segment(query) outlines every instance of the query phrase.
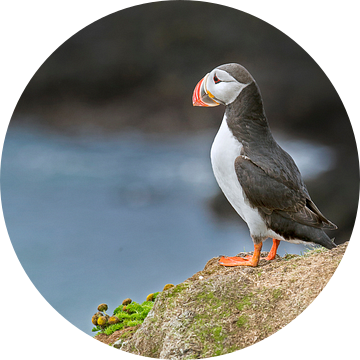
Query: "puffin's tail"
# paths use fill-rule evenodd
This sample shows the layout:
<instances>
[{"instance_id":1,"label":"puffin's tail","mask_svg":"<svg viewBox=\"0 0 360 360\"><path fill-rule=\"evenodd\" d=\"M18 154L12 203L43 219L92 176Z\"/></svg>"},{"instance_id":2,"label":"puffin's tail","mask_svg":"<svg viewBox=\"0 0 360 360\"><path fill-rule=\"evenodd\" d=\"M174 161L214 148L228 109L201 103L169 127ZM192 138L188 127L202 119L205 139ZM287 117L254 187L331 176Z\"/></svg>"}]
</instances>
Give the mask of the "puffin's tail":
<instances>
[{"instance_id":1,"label":"puffin's tail","mask_svg":"<svg viewBox=\"0 0 360 360\"><path fill-rule=\"evenodd\" d=\"M271 229L277 233L284 237L285 240L292 240L298 239L306 242L318 244L328 249L336 248L334 247L338 246L334 243L334 239L330 239L328 235L320 228L317 228L305 225L299 223L283 217L281 215L274 212L271 216L268 223Z\"/></svg>"},{"instance_id":2,"label":"puffin's tail","mask_svg":"<svg viewBox=\"0 0 360 360\"><path fill-rule=\"evenodd\" d=\"M299 231L305 241L308 241L322 246L328 249L332 249L336 247L337 246L334 242L334 238L332 239L321 229L309 227L307 226L301 226L303 227L299 229Z\"/></svg>"},{"instance_id":3,"label":"puffin's tail","mask_svg":"<svg viewBox=\"0 0 360 360\"><path fill-rule=\"evenodd\" d=\"M337 247L337 246L334 241L335 238L331 239L329 238L325 232L324 231L321 237L316 243L328 249L331 249Z\"/></svg>"}]
</instances>

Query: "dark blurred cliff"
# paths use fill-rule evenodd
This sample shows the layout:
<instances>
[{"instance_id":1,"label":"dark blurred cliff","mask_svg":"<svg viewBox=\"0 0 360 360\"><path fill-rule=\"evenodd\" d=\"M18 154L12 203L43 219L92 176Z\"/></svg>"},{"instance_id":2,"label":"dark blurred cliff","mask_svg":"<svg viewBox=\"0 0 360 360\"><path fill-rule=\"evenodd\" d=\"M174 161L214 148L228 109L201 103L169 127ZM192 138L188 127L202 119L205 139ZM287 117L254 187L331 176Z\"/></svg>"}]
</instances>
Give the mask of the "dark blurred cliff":
<instances>
[{"instance_id":1,"label":"dark blurred cliff","mask_svg":"<svg viewBox=\"0 0 360 360\"><path fill-rule=\"evenodd\" d=\"M338 95L327 77L307 53L289 38L274 27L252 16L233 9L208 3L179 1L152 3L130 8L107 16L81 30L58 48L42 65L29 83L17 105L10 126L31 123L75 135L79 133L111 133L136 129L144 132L167 133L198 131L207 128L214 129L214 134L222 119L223 107L210 110L192 107L191 100L192 92L199 79L213 68L223 63L237 62L245 66L255 78L262 92L266 111L272 129L295 138L309 139L332 147L336 154L336 167L307 185L315 201L328 217L339 226L339 230L330 235L349 238L354 223L358 200L359 181L358 160L355 140L347 114ZM213 208L223 214L233 212L223 199L213 201ZM314 34L321 41L322 34Z\"/></svg>"}]
</instances>

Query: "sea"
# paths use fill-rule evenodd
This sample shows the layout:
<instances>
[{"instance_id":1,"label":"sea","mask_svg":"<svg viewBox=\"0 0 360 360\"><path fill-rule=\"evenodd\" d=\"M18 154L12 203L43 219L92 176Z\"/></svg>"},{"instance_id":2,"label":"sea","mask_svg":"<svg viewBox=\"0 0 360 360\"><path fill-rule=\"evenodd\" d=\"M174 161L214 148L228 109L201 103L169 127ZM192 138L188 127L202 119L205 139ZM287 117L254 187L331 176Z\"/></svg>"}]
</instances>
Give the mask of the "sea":
<instances>
[{"instance_id":1,"label":"sea","mask_svg":"<svg viewBox=\"0 0 360 360\"><path fill-rule=\"evenodd\" d=\"M135 132L106 135L82 134L75 136L47 130L38 126L18 126L9 127L4 144L1 166L1 197L5 221L10 239L20 262L35 287L57 312L85 333L93 336L91 318L100 303L108 304L110 314L126 297L142 303L148 294L162 290L166 283L179 284L202 269L208 260L219 255L236 255L239 251L253 251L253 244L246 224L239 218L224 219L216 214L209 205L212 198L220 192L212 172L209 153L216 130L209 130L190 135L153 135ZM314 179L334 165L334 154L331 148L299 139L290 139L275 133L279 144L293 156L305 179ZM281 256L287 253L301 254L305 246L282 242L278 252ZM265 242L263 250L268 251L272 245L270 239Z\"/></svg>"}]
</instances>

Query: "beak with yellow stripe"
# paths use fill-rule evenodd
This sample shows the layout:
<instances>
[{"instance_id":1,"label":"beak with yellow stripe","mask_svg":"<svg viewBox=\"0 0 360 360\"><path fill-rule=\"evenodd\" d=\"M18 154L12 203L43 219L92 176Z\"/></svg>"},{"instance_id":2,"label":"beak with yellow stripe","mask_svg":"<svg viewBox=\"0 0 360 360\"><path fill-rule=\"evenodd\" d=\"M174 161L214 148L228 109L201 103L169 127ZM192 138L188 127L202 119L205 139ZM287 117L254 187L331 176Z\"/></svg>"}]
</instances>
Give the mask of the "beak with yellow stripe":
<instances>
[{"instance_id":1,"label":"beak with yellow stripe","mask_svg":"<svg viewBox=\"0 0 360 360\"><path fill-rule=\"evenodd\" d=\"M212 107L220 105L220 103L214 100L214 95L208 90L206 85L209 75L208 73L206 76L199 81L194 90L193 95L193 106L199 106Z\"/></svg>"}]
</instances>

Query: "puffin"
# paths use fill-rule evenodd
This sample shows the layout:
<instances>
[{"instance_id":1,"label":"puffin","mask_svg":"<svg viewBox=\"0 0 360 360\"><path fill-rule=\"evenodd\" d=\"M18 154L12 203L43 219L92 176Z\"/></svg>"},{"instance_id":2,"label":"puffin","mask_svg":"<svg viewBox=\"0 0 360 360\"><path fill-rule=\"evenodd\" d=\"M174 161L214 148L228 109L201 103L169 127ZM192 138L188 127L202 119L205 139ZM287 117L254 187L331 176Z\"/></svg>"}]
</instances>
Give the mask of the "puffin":
<instances>
[{"instance_id":1,"label":"puffin","mask_svg":"<svg viewBox=\"0 0 360 360\"><path fill-rule=\"evenodd\" d=\"M236 63L229 63L217 67L203 77L195 87L192 100L194 106L211 107L221 105L225 106L225 112L219 129L212 144L210 155L213 172L219 186L227 199L243 220L247 223L254 246L253 255L245 257L220 257L219 264L225 266L257 266L261 257L262 243L269 238L273 240L271 249L265 260L274 260L281 240L294 243L317 244L329 249L337 246L324 231L338 228L322 214L311 198L299 170L291 156L278 145L273 136L265 113L262 97L257 83L245 67Z\"/></svg>"}]
</instances>

